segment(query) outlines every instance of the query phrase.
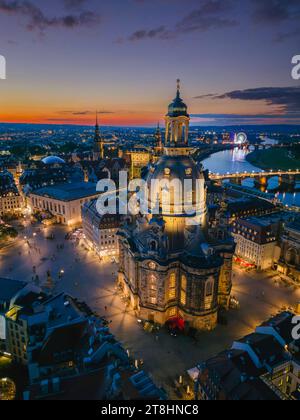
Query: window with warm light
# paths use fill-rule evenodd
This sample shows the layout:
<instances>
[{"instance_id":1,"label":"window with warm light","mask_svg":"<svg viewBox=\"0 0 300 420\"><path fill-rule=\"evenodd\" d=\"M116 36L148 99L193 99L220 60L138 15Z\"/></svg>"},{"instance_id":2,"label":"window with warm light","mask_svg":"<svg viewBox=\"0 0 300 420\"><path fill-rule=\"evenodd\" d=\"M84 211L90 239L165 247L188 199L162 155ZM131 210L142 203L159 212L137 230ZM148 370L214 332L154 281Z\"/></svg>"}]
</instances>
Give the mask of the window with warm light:
<instances>
[{"instance_id":1,"label":"window with warm light","mask_svg":"<svg viewBox=\"0 0 300 420\"><path fill-rule=\"evenodd\" d=\"M172 300L176 298L176 277L175 273L173 273L170 275L169 282L169 299Z\"/></svg>"},{"instance_id":2,"label":"window with warm light","mask_svg":"<svg viewBox=\"0 0 300 420\"><path fill-rule=\"evenodd\" d=\"M175 317L177 314L176 308L171 308L169 311L169 317Z\"/></svg>"},{"instance_id":3,"label":"window with warm light","mask_svg":"<svg viewBox=\"0 0 300 420\"><path fill-rule=\"evenodd\" d=\"M149 302L152 304L157 304L157 279L154 275L150 275L149 278Z\"/></svg>"},{"instance_id":4,"label":"window with warm light","mask_svg":"<svg viewBox=\"0 0 300 420\"><path fill-rule=\"evenodd\" d=\"M185 306L186 304L187 299L186 298L187 283L187 279L185 275L183 275L181 279L181 293L180 300L181 304Z\"/></svg>"}]
</instances>

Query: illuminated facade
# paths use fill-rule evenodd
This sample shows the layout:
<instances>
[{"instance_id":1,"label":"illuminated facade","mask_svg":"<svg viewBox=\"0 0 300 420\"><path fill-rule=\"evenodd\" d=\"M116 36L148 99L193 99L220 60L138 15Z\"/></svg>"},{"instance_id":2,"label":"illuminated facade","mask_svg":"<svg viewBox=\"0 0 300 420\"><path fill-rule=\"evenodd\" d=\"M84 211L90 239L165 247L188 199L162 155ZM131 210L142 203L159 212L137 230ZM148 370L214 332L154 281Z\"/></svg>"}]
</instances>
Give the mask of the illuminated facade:
<instances>
[{"instance_id":1,"label":"illuminated facade","mask_svg":"<svg viewBox=\"0 0 300 420\"><path fill-rule=\"evenodd\" d=\"M119 243L117 235L120 225L120 219L118 215L100 215L97 210L96 204L96 200L92 200L84 205L82 211L82 218L83 232L85 236L85 241L89 247L95 251L100 257L118 257L119 253Z\"/></svg>"},{"instance_id":2,"label":"illuminated facade","mask_svg":"<svg viewBox=\"0 0 300 420\"><path fill-rule=\"evenodd\" d=\"M208 237L207 224L206 185L202 166L198 166L190 156L191 150L188 143L189 118L186 105L182 101L178 85L176 99L170 104L166 120L166 138L164 154L156 164L151 167L147 178L149 189L149 197L156 197L160 208L158 215L129 217L120 232L120 264L118 281L131 306L139 318L161 324L174 320L180 320L199 330L213 330L217 324L218 309L222 306L228 307L232 284L231 280L232 260L234 249L231 243L227 251L227 261L225 266L222 246ZM183 198L181 194L180 202L171 193L170 207L166 209L164 205L164 188L162 183L166 182L191 180L192 189L189 194L191 203L195 206L195 212L189 215L180 208ZM159 191L153 191L152 180L162 182ZM196 200L196 184L199 189L200 200ZM149 203L149 209L154 203Z\"/></svg>"},{"instance_id":3,"label":"illuminated facade","mask_svg":"<svg viewBox=\"0 0 300 420\"><path fill-rule=\"evenodd\" d=\"M99 194L96 191L96 184L85 182L80 183L66 184L62 184L55 186L42 188L32 192L29 197L29 203L30 207L33 212L48 212L56 218L57 223L69 226L77 226L82 224L82 209L83 205L93 199L98 198Z\"/></svg>"},{"instance_id":4,"label":"illuminated facade","mask_svg":"<svg viewBox=\"0 0 300 420\"><path fill-rule=\"evenodd\" d=\"M259 270L267 270L272 268L276 256L277 240L270 225L263 224L259 219L255 218L253 219L243 220L241 219L233 223L233 234L236 244L236 256L244 261L254 265Z\"/></svg>"},{"instance_id":5,"label":"illuminated facade","mask_svg":"<svg viewBox=\"0 0 300 420\"><path fill-rule=\"evenodd\" d=\"M23 198L21 196L18 190L14 181L13 175L8 172L9 171L5 171L0 174L0 216L20 215L24 206Z\"/></svg>"},{"instance_id":6,"label":"illuminated facade","mask_svg":"<svg viewBox=\"0 0 300 420\"><path fill-rule=\"evenodd\" d=\"M130 179L141 178L142 170L143 168L147 167L151 160L151 154L149 150L143 147L137 147L131 150L124 150L120 156L125 160L127 165L129 168L129 173Z\"/></svg>"}]
</instances>

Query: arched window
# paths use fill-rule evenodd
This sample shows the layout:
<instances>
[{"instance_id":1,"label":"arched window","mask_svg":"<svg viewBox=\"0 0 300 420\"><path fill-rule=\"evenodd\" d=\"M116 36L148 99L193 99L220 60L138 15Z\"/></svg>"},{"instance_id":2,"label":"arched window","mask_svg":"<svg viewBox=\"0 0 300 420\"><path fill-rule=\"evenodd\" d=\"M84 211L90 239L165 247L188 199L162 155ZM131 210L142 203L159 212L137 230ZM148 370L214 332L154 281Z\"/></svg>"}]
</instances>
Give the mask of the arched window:
<instances>
[{"instance_id":1,"label":"arched window","mask_svg":"<svg viewBox=\"0 0 300 420\"><path fill-rule=\"evenodd\" d=\"M174 273L172 273L169 278L169 283L168 296L170 300L172 300L176 299L176 274Z\"/></svg>"},{"instance_id":2,"label":"arched window","mask_svg":"<svg viewBox=\"0 0 300 420\"><path fill-rule=\"evenodd\" d=\"M158 287L157 283L157 279L155 275L151 274L150 274L148 278L148 291L149 303L156 305L157 303L157 287Z\"/></svg>"},{"instance_id":3,"label":"arched window","mask_svg":"<svg viewBox=\"0 0 300 420\"><path fill-rule=\"evenodd\" d=\"M207 297L211 297L213 296L214 286L214 280L215 279L211 278L207 281L205 291L205 296Z\"/></svg>"},{"instance_id":4,"label":"arched window","mask_svg":"<svg viewBox=\"0 0 300 420\"><path fill-rule=\"evenodd\" d=\"M155 252L157 251L157 242L155 241L151 241L150 244L150 251Z\"/></svg>"},{"instance_id":5,"label":"arched window","mask_svg":"<svg viewBox=\"0 0 300 420\"><path fill-rule=\"evenodd\" d=\"M182 275L181 280L181 290L180 301L183 306L185 306L187 302L186 293L187 295L187 279L185 275Z\"/></svg>"}]
</instances>

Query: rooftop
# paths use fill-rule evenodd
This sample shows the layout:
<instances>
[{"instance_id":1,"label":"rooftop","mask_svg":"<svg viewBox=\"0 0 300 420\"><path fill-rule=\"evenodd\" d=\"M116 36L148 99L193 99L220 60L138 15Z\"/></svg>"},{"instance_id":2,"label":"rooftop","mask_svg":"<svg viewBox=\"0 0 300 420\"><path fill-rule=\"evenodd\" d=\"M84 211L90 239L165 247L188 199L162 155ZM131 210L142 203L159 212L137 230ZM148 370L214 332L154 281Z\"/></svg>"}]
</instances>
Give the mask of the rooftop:
<instances>
[{"instance_id":1,"label":"rooftop","mask_svg":"<svg viewBox=\"0 0 300 420\"><path fill-rule=\"evenodd\" d=\"M46 165L63 164L65 164L65 161L62 159L56 156L49 156L45 158L41 161Z\"/></svg>"},{"instance_id":2,"label":"rooftop","mask_svg":"<svg viewBox=\"0 0 300 420\"><path fill-rule=\"evenodd\" d=\"M261 327L269 327L273 328L286 343L289 344L293 341L292 334L292 330L294 327L292 320L294 318L294 314L290 312L283 312L270 319L262 324Z\"/></svg>"},{"instance_id":3,"label":"rooftop","mask_svg":"<svg viewBox=\"0 0 300 420\"><path fill-rule=\"evenodd\" d=\"M62 201L72 201L97 195L96 187L96 183L77 182L79 183L71 183L61 184L54 186L50 186L38 189L33 191L33 194Z\"/></svg>"},{"instance_id":4,"label":"rooftop","mask_svg":"<svg viewBox=\"0 0 300 420\"><path fill-rule=\"evenodd\" d=\"M250 346L252 350L256 355L260 361L264 366L269 366L274 367L281 363L285 362L284 350L273 336L270 335L253 333L239 340L239 342Z\"/></svg>"},{"instance_id":5,"label":"rooftop","mask_svg":"<svg viewBox=\"0 0 300 420\"><path fill-rule=\"evenodd\" d=\"M217 399L238 400L277 400L276 396L259 378L261 371L256 368L248 354L242 351L235 350L225 351L205 362L200 366L202 373L207 372L209 375L202 375L200 381L208 393L213 392L210 383L212 381L218 390L215 396ZM208 376L210 381L206 381Z\"/></svg>"},{"instance_id":6,"label":"rooftop","mask_svg":"<svg viewBox=\"0 0 300 420\"><path fill-rule=\"evenodd\" d=\"M299 218L292 223L286 226L288 230L289 229L299 232L300 232L300 218Z\"/></svg>"}]
</instances>

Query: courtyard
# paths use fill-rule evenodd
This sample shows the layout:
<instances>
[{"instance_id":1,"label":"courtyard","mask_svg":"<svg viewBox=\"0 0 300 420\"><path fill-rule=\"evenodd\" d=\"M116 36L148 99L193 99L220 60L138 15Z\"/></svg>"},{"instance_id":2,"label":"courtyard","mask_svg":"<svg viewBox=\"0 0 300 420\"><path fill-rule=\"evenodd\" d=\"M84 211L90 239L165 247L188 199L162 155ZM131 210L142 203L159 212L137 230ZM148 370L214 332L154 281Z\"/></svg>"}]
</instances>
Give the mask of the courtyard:
<instances>
[{"instance_id":1,"label":"courtyard","mask_svg":"<svg viewBox=\"0 0 300 420\"><path fill-rule=\"evenodd\" d=\"M135 359L143 360L145 368L151 373L156 383L170 392L175 379L200 362L231 346L233 341L253 331L257 325L283 309L293 308L300 300L300 290L283 282L273 273L246 272L239 268L235 268L233 294L240 303L240 308L227 313L228 326L218 326L215 331L208 333L199 333L195 339L185 336L171 337L164 328L154 334L145 332L132 311L127 310L116 288L117 263L101 261L97 255L85 247L80 240L66 240L67 229L59 226L49 227L33 226L28 222L24 222L24 226L18 238L0 248L0 276L34 283L42 286L49 284L48 279L50 274L55 293L66 292L87 302L91 308L101 316L105 316L111 322L110 327L112 332Z\"/></svg>"}]
</instances>

